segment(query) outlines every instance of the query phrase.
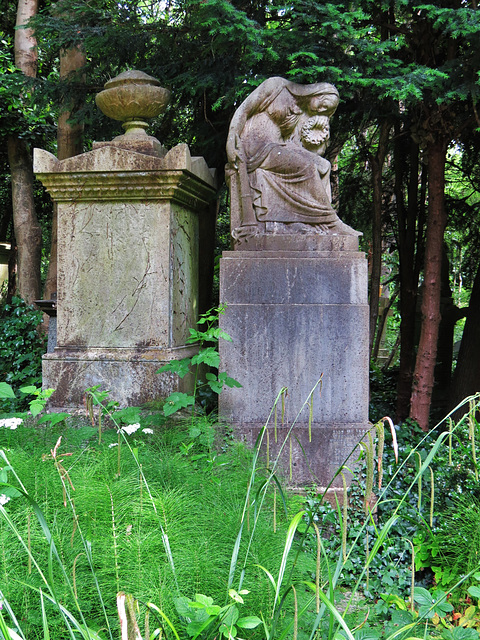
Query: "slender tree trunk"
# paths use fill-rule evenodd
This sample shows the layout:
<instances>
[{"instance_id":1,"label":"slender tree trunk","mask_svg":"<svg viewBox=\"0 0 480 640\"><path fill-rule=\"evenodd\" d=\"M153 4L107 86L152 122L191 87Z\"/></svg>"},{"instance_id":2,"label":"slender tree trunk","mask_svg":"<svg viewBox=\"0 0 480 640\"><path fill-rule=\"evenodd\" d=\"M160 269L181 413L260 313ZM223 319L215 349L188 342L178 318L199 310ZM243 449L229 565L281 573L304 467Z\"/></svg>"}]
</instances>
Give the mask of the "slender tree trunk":
<instances>
[{"instance_id":1,"label":"slender tree trunk","mask_svg":"<svg viewBox=\"0 0 480 640\"><path fill-rule=\"evenodd\" d=\"M397 420L404 420L409 415L413 373L415 361L415 319L418 282L418 270L416 266L416 245L421 234L421 228L417 229L418 195L418 145L411 141L408 156L409 179L408 184L408 202L405 208L405 199L403 186L404 178L407 172L407 155L405 151L405 142L397 132L397 139L395 147L395 190L399 228L398 245L399 249L400 295L400 312L401 316L400 335L400 368L397 386L397 399L396 416Z\"/></svg>"},{"instance_id":2,"label":"slender tree trunk","mask_svg":"<svg viewBox=\"0 0 480 640\"><path fill-rule=\"evenodd\" d=\"M371 164L372 170L373 206L372 237L372 269L370 285L370 311L369 326L370 334L369 351L371 357L373 348L378 315L382 259L382 219L383 169L387 148L389 134L391 126L390 122L384 121L380 128L380 134L376 154L370 154L369 160Z\"/></svg>"},{"instance_id":3,"label":"slender tree trunk","mask_svg":"<svg viewBox=\"0 0 480 640\"><path fill-rule=\"evenodd\" d=\"M59 117L57 129L57 158L61 160L80 154L83 150L83 124L79 123L73 124L69 122L74 105L70 103L62 106L62 110ZM85 82L85 76L79 73L86 63L85 55L80 47L74 47L60 52L60 78L69 79L73 82ZM43 294L45 299L51 299L57 290L57 205L55 203L53 209L50 254L49 265Z\"/></svg>"},{"instance_id":4,"label":"slender tree trunk","mask_svg":"<svg viewBox=\"0 0 480 640\"><path fill-rule=\"evenodd\" d=\"M32 159L27 145L24 140L16 136L10 136L7 144L12 183L12 195L14 230L18 253L17 268L17 294L31 303L40 296L41 229L36 216L33 193L33 180ZM38 5L37 0L19 0L18 4L15 37L15 64L26 76L35 77L37 69L37 59L36 40L31 29L22 28L37 12Z\"/></svg>"},{"instance_id":5,"label":"slender tree trunk","mask_svg":"<svg viewBox=\"0 0 480 640\"><path fill-rule=\"evenodd\" d=\"M457 363L452 380L450 395L450 410L456 406L466 397L480 391L480 266L477 271L471 295ZM468 409L468 405L460 411L456 417L458 420Z\"/></svg>"},{"instance_id":6,"label":"slender tree trunk","mask_svg":"<svg viewBox=\"0 0 480 640\"><path fill-rule=\"evenodd\" d=\"M36 217L33 195L33 180L32 161L27 144L22 140L10 135L7 144L12 183L12 196L14 227L17 249L17 269L16 288L17 294L30 303L39 298L40 294L40 268L42 241L41 228Z\"/></svg>"},{"instance_id":7,"label":"slender tree trunk","mask_svg":"<svg viewBox=\"0 0 480 640\"><path fill-rule=\"evenodd\" d=\"M442 252L446 219L444 203L445 175L445 168L447 144L444 139L440 139L429 145L428 152L429 177L428 184L428 214L425 255L424 280L422 302L422 321L420 337L413 380L413 388L410 413L410 417L418 422L422 430L428 430L430 406L434 380L434 373L436 361L438 333L440 321L441 278Z\"/></svg>"},{"instance_id":8,"label":"slender tree trunk","mask_svg":"<svg viewBox=\"0 0 480 640\"><path fill-rule=\"evenodd\" d=\"M18 0L16 21L15 42L15 65L27 76L32 77L36 77L38 60L37 43L32 29L23 27L31 18L37 14L38 8L38 0Z\"/></svg>"},{"instance_id":9,"label":"slender tree trunk","mask_svg":"<svg viewBox=\"0 0 480 640\"><path fill-rule=\"evenodd\" d=\"M69 121L72 115L75 105L71 103L62 105L62 110L59 117L57 129L57 158L61 160L80 154L83 150L83 133L84 127L83 123L70 123ZM60 78L75 83L85 83L85 74L81 72L86 63L85 55L81 47L77 46L60 52Z\"/></svg>"}]
</instances>

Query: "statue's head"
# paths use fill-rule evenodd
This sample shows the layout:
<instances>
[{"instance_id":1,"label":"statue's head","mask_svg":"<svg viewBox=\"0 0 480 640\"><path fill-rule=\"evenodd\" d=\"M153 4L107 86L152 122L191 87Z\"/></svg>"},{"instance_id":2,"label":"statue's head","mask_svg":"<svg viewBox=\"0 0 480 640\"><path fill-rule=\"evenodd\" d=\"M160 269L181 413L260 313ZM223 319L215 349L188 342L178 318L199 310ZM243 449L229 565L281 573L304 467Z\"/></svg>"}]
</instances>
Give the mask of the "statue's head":
<instances>
[{"instance_id":1,"label":"statue's head","mask_svg":"<svg viewBox=\"0 0 480 640\"><path fill-rule=\"evenodd\" d=\"M299 106L310 115L324 115L330 117L335 111L339 103L339 94L334 85L327 83L319 83L308 85L301 85L293 83L289 83L287 87L289 92L295 97Z\"/></svg>"}]
</instances>

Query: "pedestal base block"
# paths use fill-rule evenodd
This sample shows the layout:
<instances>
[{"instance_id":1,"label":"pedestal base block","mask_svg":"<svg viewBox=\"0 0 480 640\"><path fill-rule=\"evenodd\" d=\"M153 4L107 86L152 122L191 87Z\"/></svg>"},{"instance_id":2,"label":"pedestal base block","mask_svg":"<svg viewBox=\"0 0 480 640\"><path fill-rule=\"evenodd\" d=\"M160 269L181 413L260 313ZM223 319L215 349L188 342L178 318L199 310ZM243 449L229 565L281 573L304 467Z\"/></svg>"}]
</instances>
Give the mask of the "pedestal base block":
<instances>
[{"instance_id":1,"label":"pedestal base block","mask_svg":"<svg viewBox=\"0 0 480 640\"><path fill-rule=\"evenodd\" d=\"M315 484L325 487L368 429L368 333L367 264L364 255L357 251L340 250L336 251L238 251L223 253L220 273L221 301L228 305L220 327L232 337L232 342L220 341L221 369L240 382L243 388L223 390L219 400L220 415L252 444L271 412L281 388L287 387L282 428L282 402L277 402L277 443L274 442L274 417L270 417L268 454L271 462L285 438L288 427L296 420L292 436L281 454L281 468L295 486ZM307 427L311 414L311 428Z\"/></svg>"},{"instance_id":2,"label":"pedestal base block","mask_svg":"<svg viewBox=\"0 0 480 640\"><path fill-rule=\"evenodd\" d=\"M82 407L86 389L97 385L101 385L101 390L112 390L112 400L117 401L121 407L137 406L166 397L175 391L191 392L193 385L193 378L190 374L181 379L170 373L157 373L158 369L171 360L194 356L196 348L188 347L175 349L159 349L145 350L140 354L128 349L116 349L74 350L56 349L53 353L44 355L42 365L43 387L56 389L49 402L49 410L73 410Z\"/></svg>"}]
</instances>

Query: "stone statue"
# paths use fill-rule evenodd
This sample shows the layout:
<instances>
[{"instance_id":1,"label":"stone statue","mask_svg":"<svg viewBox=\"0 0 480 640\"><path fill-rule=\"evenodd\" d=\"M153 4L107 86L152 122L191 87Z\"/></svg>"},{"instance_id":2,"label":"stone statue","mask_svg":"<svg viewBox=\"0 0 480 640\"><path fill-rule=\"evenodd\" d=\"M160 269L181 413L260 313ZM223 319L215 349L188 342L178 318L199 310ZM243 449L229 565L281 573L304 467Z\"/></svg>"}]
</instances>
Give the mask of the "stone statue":
<instances>
[{"instance_id":1,"label":"stone statue","mask_svg":"<svg viewBox=\"0 0 480 640\"><path fill-rule=\"evenodd\" d=\"M279 77L272 77L263 82L238 108L231 121L227 144L228 163L226 170L231 192L232 234L237 243L260 234L309 234L357 236L361 234L342 222L331 205L330 164L324 155L329 137L329 118L334 114L339 102L339 93L333 85L325 83L300 85Z\"/></svg>"}]
</instances>

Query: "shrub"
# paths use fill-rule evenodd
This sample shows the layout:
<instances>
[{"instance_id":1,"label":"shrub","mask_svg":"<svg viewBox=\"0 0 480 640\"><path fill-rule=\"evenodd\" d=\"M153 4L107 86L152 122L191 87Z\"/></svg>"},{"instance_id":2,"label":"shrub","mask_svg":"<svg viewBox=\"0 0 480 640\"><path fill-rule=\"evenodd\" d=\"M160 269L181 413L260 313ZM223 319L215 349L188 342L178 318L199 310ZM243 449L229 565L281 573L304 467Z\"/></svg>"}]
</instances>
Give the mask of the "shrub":
<instances>
[{"instance_id":1,"label":"shrub","mask_svg":"<svg viewBox=\"0 0 480 640\"><path fill-rule=\"evenodd\" d=\"M0 380L9 383L16 391L23 385L30 385L41 386L41 357L45 350L45 337L38 332L38 326L42 321L42 313L18 297L13 297L12 302L4 305L0 312ZM23 400L0 400L0 410L7 411L18 410L27 407L27 402Z\"/></svg>"}]
</instances>

